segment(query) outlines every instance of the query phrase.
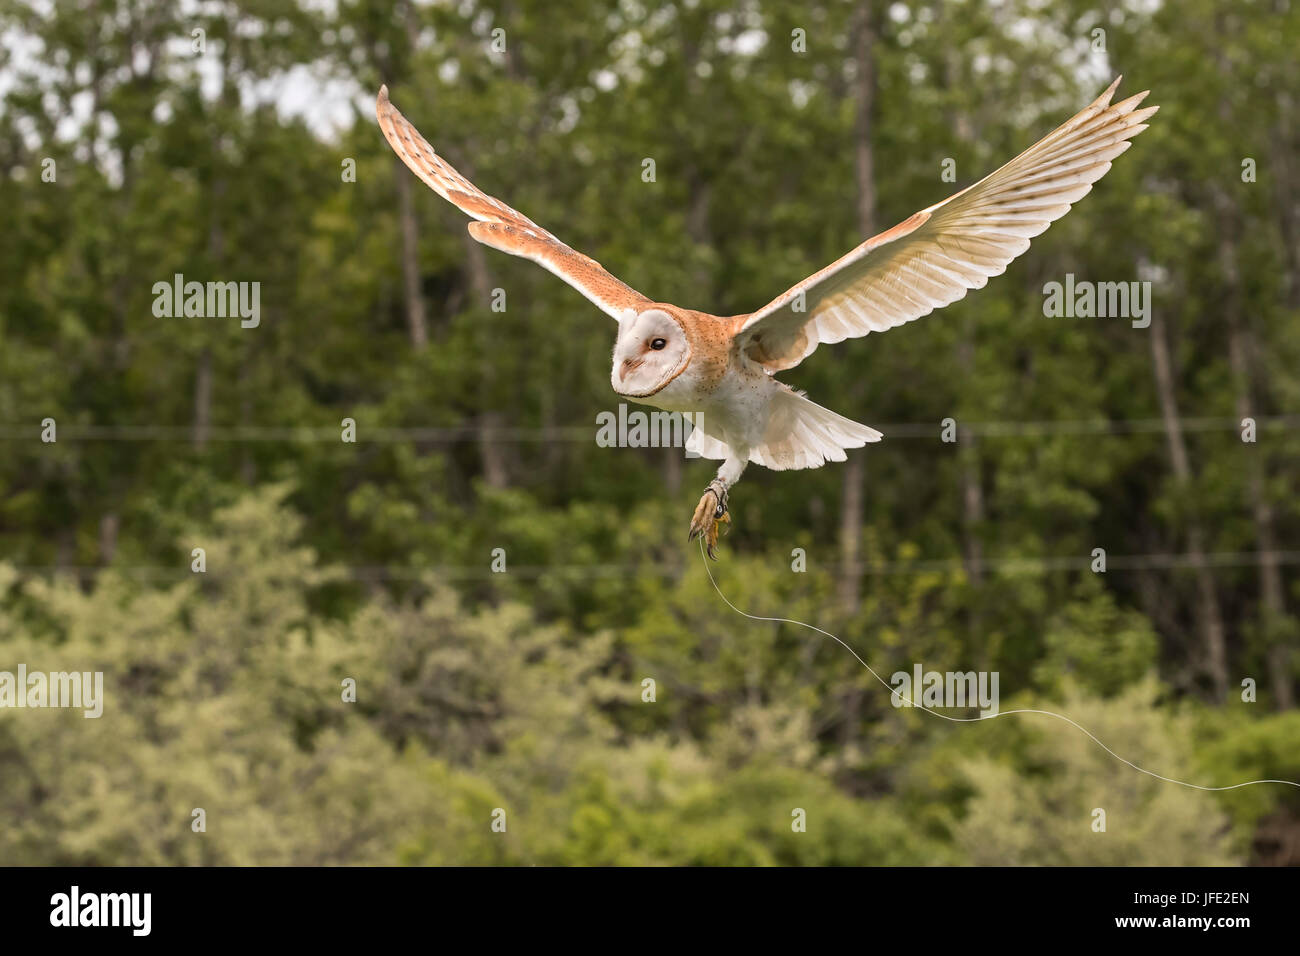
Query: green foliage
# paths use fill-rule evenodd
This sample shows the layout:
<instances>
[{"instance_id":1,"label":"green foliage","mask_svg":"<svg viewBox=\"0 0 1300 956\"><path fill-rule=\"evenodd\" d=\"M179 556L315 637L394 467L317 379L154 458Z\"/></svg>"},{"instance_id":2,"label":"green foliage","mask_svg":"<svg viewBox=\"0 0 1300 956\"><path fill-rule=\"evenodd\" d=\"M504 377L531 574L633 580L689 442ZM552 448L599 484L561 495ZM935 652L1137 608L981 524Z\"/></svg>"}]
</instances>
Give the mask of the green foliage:
<instances>
[{"instance_id":1,"label":"green foliage","mask_svg":"<svg viewBox=\"0 0 1300 956\"><path fill-rule=\"evenodd\" d=\"M0 668L103 670L107 712L0 709L0 863L479 864L1294 863L1300 799L1272 785L1205 794L1137 774L1069 725L1035 714L956 724L905 708L838 643L800 626L735 613L807 622L836 634L886 680L895 670L999 671L1003 704L1067 713L1123 757L1170 777L1217 787L1259 777L1297 780L1297 683L1300 409L1300 145L1294 100L1300 5L1189 1L1133 8L1091 3L807 2L519 3L210 3L191 16L168 2L0 3L0 586ZM1163 110L1093 192L988 287L902 330L824 348L781 378L887 436L864 454L861 517L852 521L842 465L793 474L750 469L731 498L735 524L711 584L684 526L710 469L671 450L597 448L595 415L617 407L607 387L611 323L546 271L472 244L460 215L412 180L376 131L369 105L380 82L452 163L651 297L722 314L749 311L860 242L857 16L872 13L874 215L881 229L971 183L1055 126L1122 71L1122 95L1150 87ZM1153 374L1152 332L1118 320L1044 318L1043 285L1067 274L1102 282L1149 276L1170 354L1169 383ZM261 282L262 324L153 316L153 286L173 277ZM1227 699L1207 690L1206 596L1225 622ZM965 425L1022 423L949 446L936 439L945 417ZM333 129L292 110L302 92L345 107ZM1185 441L1189 475L1171 467L1170 421ZM418 290L427 345L414 344L410 288ZM483 283L507 292L505 313L483 301ZM1200 574L1185 558L1194 545L1216 559ZM1236 422L1259 418L1258 442L1241 442ZM1271 591L1261 551L1282 555ZM38 441L44 418L58 421L58 442ZM1098 546L1110 557L1105 574L1087 567ZM855 541L863 573L841 564Z\"/></svg>"},{"instance_id":2,"label":"green foliage","mask_svg":"<svg viewBox=\"0 0 1300 956\"><path fill-rule=\"evenodd\" d=\"M1240 860L1241 841L1230 837L1229 818L1208 794L1138 773L1075 728L1041 713L996 718L1016 722L984 755L955 759L973 792L953 828L955 842L976 865L1133 865L1186 866L1227 865ZM1151 680L1133 685L1116 699L1103 701L1070 691L1057 703L1013 699L1003 705L1008 710L1024 706L1061 713L1086 728L1107 747L1146 770L1182 781L1199 775L1189 756L1187 720L1168 717L1157 708L1158 688ZM1236 778L1220 769L1207 779Z\"/></svg>"}]
</instances>

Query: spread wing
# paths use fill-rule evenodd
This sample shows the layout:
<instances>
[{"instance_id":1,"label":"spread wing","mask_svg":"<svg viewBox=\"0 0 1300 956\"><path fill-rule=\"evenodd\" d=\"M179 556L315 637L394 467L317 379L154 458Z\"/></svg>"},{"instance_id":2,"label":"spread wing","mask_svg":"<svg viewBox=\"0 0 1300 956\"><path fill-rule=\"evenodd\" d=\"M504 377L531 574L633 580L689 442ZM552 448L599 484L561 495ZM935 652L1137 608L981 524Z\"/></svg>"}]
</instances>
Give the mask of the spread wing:
<instances>
[{"instance_id":1,"label":"spread wing","mask_svg":"<svg viewBox=\"0 0 1300 956\"><path fill-rule=\"evenodd\" d=\"M382 86L377 97L376 111L380 127L390 145L409 168L434 191L477 221L468 225L471 236L482 243L507 253L532 260L562 279L611 316L619 320L628 308L640 313L651 301L611 275L596 261L574 250L528 218L499 200L482 192L440 156L421 135L389 101L386 86Z\"/></svg>"},{"instance_id":2,"label":"spread wing","mask_svg":"<svg viewBox=\"0 0 1300 956\"><path fill-rule=\"evenodd\" d=\"M1149 90L1110 106L1111 98L1121 79L1117 78L1096 101L1006 165L979 182L870 239L748 317L737 334L738 345L772 372L795 366L821 343L832 343L901 325L962 298L968 290L982 287L1029 247L1030 240L1067 212L1110 167L1158 107L1136 109Z\"/></svg>"}]
</instances>

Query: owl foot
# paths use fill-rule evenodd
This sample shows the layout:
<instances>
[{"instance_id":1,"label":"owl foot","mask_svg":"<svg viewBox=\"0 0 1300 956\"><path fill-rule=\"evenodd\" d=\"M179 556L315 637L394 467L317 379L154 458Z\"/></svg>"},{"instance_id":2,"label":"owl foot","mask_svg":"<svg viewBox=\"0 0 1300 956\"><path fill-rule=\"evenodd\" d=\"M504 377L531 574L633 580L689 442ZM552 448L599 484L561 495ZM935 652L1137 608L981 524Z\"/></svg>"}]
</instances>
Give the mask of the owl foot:
<instances>
[{"instance_id":1,"label":"owl foot","mask_svg":"<svg viewBox=\"0 0 1300 956\"><path fill-rule=\"evenodd\" d=\"M703 534L707 553L710 559L717 561L716 547L722 523L730 524L730 517L727 505L728 495L726 486L718 479L714 479L706 489L694 513L687 541L693 541Z\"/></svg>"}]
</instances>

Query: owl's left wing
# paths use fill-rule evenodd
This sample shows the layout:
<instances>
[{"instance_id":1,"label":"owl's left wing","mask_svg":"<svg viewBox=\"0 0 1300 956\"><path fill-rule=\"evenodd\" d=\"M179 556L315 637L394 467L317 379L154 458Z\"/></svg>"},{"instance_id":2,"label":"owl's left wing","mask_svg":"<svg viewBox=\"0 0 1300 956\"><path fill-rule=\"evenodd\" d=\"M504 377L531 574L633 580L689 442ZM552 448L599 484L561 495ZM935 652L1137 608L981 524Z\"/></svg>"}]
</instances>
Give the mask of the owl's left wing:
<instances>
[{"instance_id":1,"label":"owl's left wing","mask_svg":"<svg viewBox=\"0 0 1300 956\"><path fill-rule=\"evenodd\" d=\"M773 373L795 366L818 346L893 328L963 298L968 290L981 288L1028 248L1031 239L1061 217L1109 170L1112 160L1131 146L1130 139L1148 127L1143 122L1159 108L1136 109L1148 93L1144 92L1110 105L1119 77L1094 102L1016 158L981 181L872 238L746 318L736 336L741 350Z\"/></svg>"},{"instance_id":2,"label":"owl's left wing","mask_svg":"<svg viewBox=\"0 0 1300 956\"><path fill-rule=\"evenodd\" d=\"M386 86L381 86L377 99L376 110L379 125L391 147L409 168L434 191L477 221L468 225L471 236L479 242L507 253L532 260L563 280L615 319L621 319L627 310L642 311L651 301L607 272L598 262L576 251L525 216L499 200L481 191L440 156L389 100Z\"/></svg>"}]
</instances>

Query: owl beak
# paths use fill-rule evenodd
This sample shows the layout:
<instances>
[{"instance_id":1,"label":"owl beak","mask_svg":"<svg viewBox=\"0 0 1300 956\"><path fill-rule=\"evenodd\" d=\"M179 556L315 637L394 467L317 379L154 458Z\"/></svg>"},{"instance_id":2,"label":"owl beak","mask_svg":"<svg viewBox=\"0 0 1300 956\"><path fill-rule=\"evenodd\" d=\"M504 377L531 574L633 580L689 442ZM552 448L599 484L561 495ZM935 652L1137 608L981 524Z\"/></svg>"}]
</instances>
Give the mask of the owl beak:
<instances>
[{"instance_id":1,"label":"owl beak","mask_svg":"<svg viewBox=\"0 0 1300 956\"><path fill-rule=\"evenodd\" d=\"M629 359L624 360L620 369L619 377L620 381L624 381L628 373L639 367L643 364L644 359Z\"/></svg>"}]
</instances>

